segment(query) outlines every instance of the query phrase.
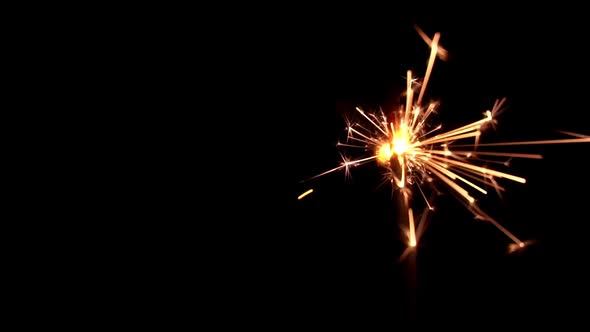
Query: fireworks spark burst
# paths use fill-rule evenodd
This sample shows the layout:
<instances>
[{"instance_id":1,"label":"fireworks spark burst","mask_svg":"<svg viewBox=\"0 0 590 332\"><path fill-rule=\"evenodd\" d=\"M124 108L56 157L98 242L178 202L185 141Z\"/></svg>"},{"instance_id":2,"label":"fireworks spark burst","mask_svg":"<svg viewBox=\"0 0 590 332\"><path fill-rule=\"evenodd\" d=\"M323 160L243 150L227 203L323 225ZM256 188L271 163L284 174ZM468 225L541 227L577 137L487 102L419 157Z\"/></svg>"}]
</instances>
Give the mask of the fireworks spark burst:
<instances>
[{"instance_id":1,"label":"fireworks spark burst","mask_svg":"<svg viewBox=\"0 0 590 332\"><path fill-rule=\"evenodd\" d=\"M495 163L507 165L507 161L500 162L488 158L503 158L508 160L515 158L542 159L541 154L506 152L480 151L479 147L576 143L590 142L590 136L567 132L561 132L574 138L547 140L491 143L480 143L480 138L487 129L497 124L497 117L504 109L505 99L498 99L489 110L483 111L483 117L479 120L448 131L442 131L443 124L433 124L432 115L437 112L437 102L423 102L436 58L444 59L448 52L439 45L440 33L435 33L431 39L421 29L415 28L431 50L424 76L419 79L410 69L406 73L405 103L397 110L387 113L381 109L369 112L357 106L356 111L360 116L360 121L347 124L346 142L337 144L340 149L347 150L364 151L368 153L356 159L349 158L345 152L341 152L342 160L340 165L310 178L314 179L338 171L343 171L350 177L350 168L373 162L381 166L384 171L384 177L400 195L400 205L404 215L402 223L407 237L407 248L402 258L417 246L426 228L430 211L434 210L433 195L442 184L478 219L491 223L511 240L509 252L520 250L530 242L521 240L486 213L477 204L476 195L487 195L491 189L498 193L506 190L499 182L510 181L525 184L525 178L504 172L488 165ZM423 209L422 213L414 212Z\"/></svg>"}]
</instances>

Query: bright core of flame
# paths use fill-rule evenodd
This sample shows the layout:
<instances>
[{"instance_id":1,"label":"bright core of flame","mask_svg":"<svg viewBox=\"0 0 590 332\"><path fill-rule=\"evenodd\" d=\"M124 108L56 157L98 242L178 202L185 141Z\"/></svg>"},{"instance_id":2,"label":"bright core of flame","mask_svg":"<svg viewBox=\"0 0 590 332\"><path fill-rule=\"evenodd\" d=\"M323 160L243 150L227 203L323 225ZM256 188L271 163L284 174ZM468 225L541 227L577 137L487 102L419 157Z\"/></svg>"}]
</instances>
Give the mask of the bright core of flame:
<instances>
[{"instance_id":1,"label":"bright core of flame","mask_svg":"<svg viewBox=\"0 0 590 332\"><path fill-rule=\"evenodd\" d=\"M409 131L407 126L403 122L399 126L398 130L393 130L388 136L385 142L381 143L376 154L377 160L381 163L387 163L395 155L403 157L404 154L411 148L410 137ZM391 127L393 128L393 124Z\"/></svg>"}]
</instances>

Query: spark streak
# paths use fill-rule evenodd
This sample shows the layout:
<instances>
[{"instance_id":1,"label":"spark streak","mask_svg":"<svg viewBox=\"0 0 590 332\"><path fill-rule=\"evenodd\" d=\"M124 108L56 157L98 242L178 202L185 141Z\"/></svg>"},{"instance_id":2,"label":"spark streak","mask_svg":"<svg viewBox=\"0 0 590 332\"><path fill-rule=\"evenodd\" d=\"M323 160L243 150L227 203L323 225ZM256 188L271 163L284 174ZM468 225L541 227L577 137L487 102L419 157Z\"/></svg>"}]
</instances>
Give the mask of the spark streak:
<instances>
[{"instance_id":1,"label":"spark streak","mask_svg":"<svg viewBox=\"0 0 590 332\"><path fill-rule=\"evenodd\" d=\"M306 196L312 193L313 191L313 189L310 189L306 191L298 196L298 200L300 200Z\"/></svg>"}]
</instances>

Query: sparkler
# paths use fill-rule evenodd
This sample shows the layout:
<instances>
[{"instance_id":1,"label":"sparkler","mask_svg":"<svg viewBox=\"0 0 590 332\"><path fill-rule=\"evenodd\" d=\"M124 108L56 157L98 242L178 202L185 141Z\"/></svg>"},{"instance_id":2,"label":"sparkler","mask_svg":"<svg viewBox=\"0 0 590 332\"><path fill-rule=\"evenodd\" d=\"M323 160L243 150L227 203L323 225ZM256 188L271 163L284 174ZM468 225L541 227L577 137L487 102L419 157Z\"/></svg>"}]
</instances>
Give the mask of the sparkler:
<instances>
[{"instance_id":1,"label":"sparkler","mask_svg":"<svg viewBox=\"0 0 590 332\"><path fill-rule=\"evenodd\" d=\"M440 33L435 33L431 39L420 29L416 27L420 36L429 46L431 51L423 79L416 78L411 70L407 71L405 95L405 103L400 109L387 114L381 109L375 112L368 112L359 107L355 108L362 121L348 124L346 142L337 144L339 148L360 150L371 153L356 159L350 159L342 153L342 162L339 166L312 177L312 179L342 170L349 177L351 167L373 162L383 167L385 180L391 184L393 189L400 192L400 202L404 217L408 247L402 255L402 258L417 246L426 227L429 212L435 209L430 194L437 192L439 184L443 184L478 219L490 222L513 242L509 246L509 253L527 246L528 242L522 241L487 214L477 205L474 193L488 195L488 187L499 193L505 189L498 182L506 180L524 184L527 179L486 166L493 161L484 159L493 157L543 159L541 154L478 151L477 147L575 143L590 142L590 136L566 132L561 132L574 137L566 139L494 143L480 143L480 137L485 130L497 123L496 118L503 110L505 99L497 100L491 109L484 112L482 119L445 132L441 133L442 125L433 126L431 115L437 111L437 103L424 103L424 97L436 58L446 58L447 51L439 45ZM417 202L413 197L419 195L424 207L422 214L416 214ZM474 143L462 143L467 139L473 139ZM297 198L300 199L312 191L308 191Z\"/></svg>"}]
</instances>

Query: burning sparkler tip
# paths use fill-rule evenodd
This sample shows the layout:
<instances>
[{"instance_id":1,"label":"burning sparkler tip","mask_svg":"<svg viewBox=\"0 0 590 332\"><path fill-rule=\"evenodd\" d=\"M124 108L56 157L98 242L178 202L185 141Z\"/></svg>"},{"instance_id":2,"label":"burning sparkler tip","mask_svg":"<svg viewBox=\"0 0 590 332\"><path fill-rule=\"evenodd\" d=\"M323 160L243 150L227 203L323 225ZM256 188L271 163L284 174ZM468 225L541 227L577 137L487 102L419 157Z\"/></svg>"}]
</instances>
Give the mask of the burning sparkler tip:
<instances>
[{"instance_id":1,"label":"burning sparkler tip","mask_svg":"<svg viewBox=\"0 0 590 332\"><path fill-rule=\"evenodd\" d=\"M485 186L493 186L499 194L504 189L495 180L502 178L525 184L527 179L488 168L491 162L508 167L512 157L519 158L543 159L541 155L490 151L480 151L478 147L487 146L548 144L590 142L590 136L568 132L561 132L575 138L553 140L487 143L480 143L481 136L489 129L494 129L506 98L496 101L491 109L484 112L482 119L442 133L431 134L444 127L440 124L431 130L430 114L438 112L434 109L438 103L432 103L425 109L423 99L436 57L446 59L447 52L439 45L440 33L436 32L432 38L415 25L418 33L431 49L430 57L427 64L426 72L421 80L414 76L412 70L407 71L406 81L405 102L401 104L398 110L387 114L379 107L379 113L369 110L365 111L360 107L355 108L364 122L351 122L346 118L347 141L337 142L337 146L372 152L370 156L357 159L350 159L341 153L342 161L339 166L315 176L314 178L340 170L344 170L346 178L350 177L350 169L373 161L387 169L385 182L390 182L393 189L401 193L408 216L409 231L406 252L415 248L425 226L419 218L415 228L413 211L410 205L411 189L418 187L430 211L434 210L422 189L427 187L433 190L432 195L443 195L434 185L423 186L439 180L444 183L474 215L475 219L490 222L510 238L509 252L517 251L529 246L530 241L521 241L479 208L470 190L474 189L486 195ZM455 144L457 141L475 137L475 144ZM505 161L482 159L486 156L511 157ZM298 196L299 200L311 193L313 188ZM469 146L472 150L460 149Z\"/></svg>"},{"instance_id":2,"label":"burning sparkler tip","mask_svg":"<svg viewBox=\"0 0 590 332\"><path fill-rule=\"evenodd\" d=\"M531 240L526 240L528 241L523 241L512 243L508 246L508 253L513 253L519 251L526 250L524 249L528 247L535 241Z\"/></svg>"}]
</instances>

